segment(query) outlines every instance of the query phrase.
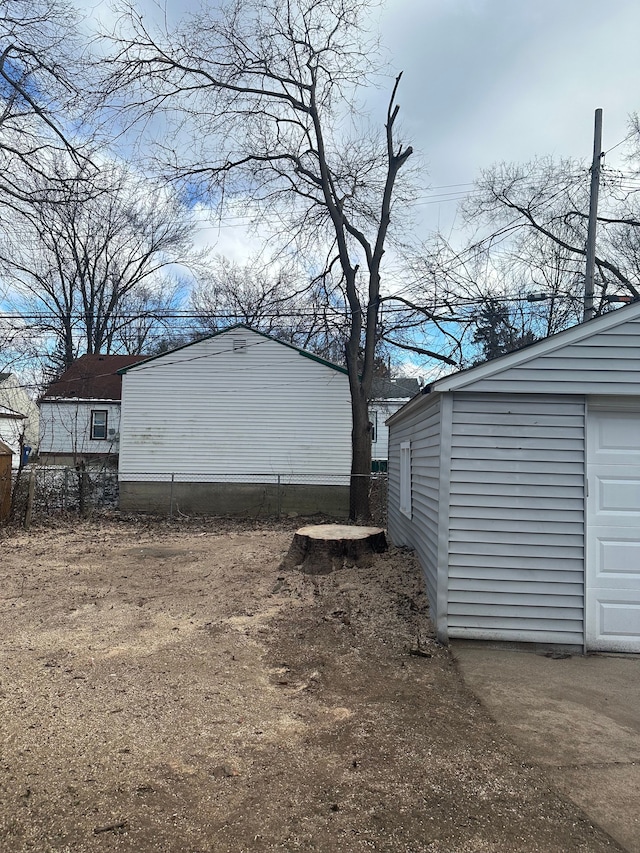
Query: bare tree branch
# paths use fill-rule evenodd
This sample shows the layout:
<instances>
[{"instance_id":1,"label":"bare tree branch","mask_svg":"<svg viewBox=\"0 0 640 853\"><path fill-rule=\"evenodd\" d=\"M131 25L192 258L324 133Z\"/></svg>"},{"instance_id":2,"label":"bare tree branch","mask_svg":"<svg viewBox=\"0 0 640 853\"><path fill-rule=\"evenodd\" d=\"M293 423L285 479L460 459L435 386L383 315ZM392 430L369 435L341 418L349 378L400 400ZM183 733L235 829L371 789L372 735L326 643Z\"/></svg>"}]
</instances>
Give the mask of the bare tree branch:
<instances>
[{"instance_id":1,"label":"bare tree branch","mask_svg":"<svg viewBox=\"0 0 640 853\"><path fill-rule=\"evenodd\" d=\"M365 31L371 0L237 0L212 5L171 32L151 33L132 4L125 4L120 32L111 40L114 50L108 62L111 72L103 91L111 97L120 93L122 119L142 123L156 121L173 122L174 146L189 139L189 159L165 161L173 178L190 187L197 181L199 190L220 203L227 198L247 198L257 209L277 210L287 224L286 238L305 251L313 244L318 255L334 245L341 272L341 283L347 303L346 360L352 397L353 437L351 518L369 517L367 476L371 469L371 441L368 408L375 360L382 281L382 261L392 222L392 200L399 195L398 178L413 150L396 142L398 75L391 90L384 134L367 139L350 137L342 130L362 87L376 74L375 55Z\"/></svg>"}]
</instances>

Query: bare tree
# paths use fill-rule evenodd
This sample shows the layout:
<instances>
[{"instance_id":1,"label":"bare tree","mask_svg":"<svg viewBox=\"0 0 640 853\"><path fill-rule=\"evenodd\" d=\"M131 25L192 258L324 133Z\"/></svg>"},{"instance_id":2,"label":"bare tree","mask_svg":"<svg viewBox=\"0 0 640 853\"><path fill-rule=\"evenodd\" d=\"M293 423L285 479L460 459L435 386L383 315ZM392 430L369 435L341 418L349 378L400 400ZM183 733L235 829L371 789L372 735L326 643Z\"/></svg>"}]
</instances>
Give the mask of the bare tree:
<instances>
[{"instance_id":1,"label":"bare tree","mask_svg":"<svg viewBox=\"0 0 640 853\"><path fill-rule=\"evenodd\" d=\"M80 44L77 34L77 12L66 0L0 0L0 205L20 208L23 201L33 202L48 195L50 179L60 177L50 172L51 164L63 158L86 170L93 166L83 149L87 136L79 107L79 89L80 69L87 70L80 60ZM36 197L35 183L28 181L38 176Z\"/></svg>"},{"instance_id":2,"label":"bare tree","mask_svg":"<svg viewBox=\"0 0 640 853\"><path fill-rule=\"evenodd\" d=\"M101 171L99 191L87 195L84 191L84 174L79 174L77 183L65 177L52 197L23 204L21 213L0 240L0 261L9 289L6 300L29 321L29 327L52 342L52 358L64 370L79 354L131 350L132 339L126 332L143 318L155 317L161 307L170 307L175 296L176 265L188 259L191 225L182 204L164 189L135 178L118 167ZM144 345L144 337L138 336L137 346Z\"/></svg>"},{"instance_id":3,"label":"bare tree","mask_svg":"<svg viewBox=\"0 0 640 853\"><path fill-rule=\"evenodd\" d=\"M413 264L414 280L409 288L414 292L413 301L418 302L421 292L429 292L431 301L424 308L430 312L431 323L439 328L441 337L448 342L448 352L460 368L475 363L481 355L475 345L479 324L486 329L488 316L500 317L506 343L512 338L524 342L545 337L580 321L582 314L582 292L584 273L578 269L575 256L553 241L548 240L536 231L517 230L505 241L494 244L490 239L472 239L461 248L454 247L440 235L436 234ZM499 311L495 311L494 301L499 303Z\"/></svg>"},{"instance_id":4,"label":"bare tree","mask_svg":"<svg viewBox=\"0 0 640 853\"><path fill-rule=\"evenodd\" d=\"M135 355L144 353L151 354L157 350L158 342L164 340L169 336L182 334L181 344L185 342L186 325L181 316L181 310L187 288L181 279L170 275L162 275L159 280L153 275L149 281L139 283L119 300L117 307L113 314L112 328L108 343L109 352Z\"/></svg>"},{"instance_id":5,"label":"bare tree","mask_svg":"<svg viewBox=\"0 0 640 853\"><path fill-rule=\"evenodd\" d=\"M208 271L193 288L190 301L194 316L194 330L197 334L212 333L234 323L241 323L332 360L344 363L344 301L342 291L325 276L310 282L307 273L290 265L286 266L265 262L256 257L240 264L218 255L211 264Z\"/></svg>"},{"instance_id":6,"label":"bare tree","mask_svg":"<svg viewBox=\"0 0 640 853\"><path fill-rule=\"evenodd\" d=\"M589 173L586 164L547 158L524 164L497 165L483 173L460 211L468 229L456 246L438 234L425 245L413 265L413 277L404 294L408 303L424 310L449 344L449 354L461 367L476 362L479 357L550 335L581 321L584 291L586 240L589 199ZM603 169L596 263L597 313L612 309L612 301L638 297L640 290L640 182L634 168L640 158L634 150L627 172ZM491 331L492 317L496 327Z\"/></svg>"},{"instance_id":7,"label":"bare tree","mask_svg":"<svg viewBox=\"0 0 640 853\"><path fill-rule=\"evenodd\" d=\"M214 3L170 32L152 32L133 5L126 4L111 66L110 96L123 95L122 112L145 122L177 119L164 151L164 163L190 190L220 201L232 196L245 198L280 222L277 228L286 242L309 255L326 254L325 270L339 269L348 313L345 348L351 393L353 423L350 515L354 519L369 518L368 486L371 467L371 440L368 410L378 337L379 306L382 296L383 258L398 195L398 176L412 154L412 148L396 141L398 77L392 87L382 133L361 132L365 120L356 114L362 88L377 72L378 46L365 32L371 0L237 0Z\"/></svg>"},{"instance_id":8,"label":"bare tree","mask_svg":"<svg viewBox=\"0 0 640 853\"><path fill-rule=\"evenodd\" d=\"M483 172L476 185L477 190L462 207L467 223L473 223L474 234L467 252L510 255L513 275L528 278L532 285L552 286L551 298L563 297L574 304L583 294L589 200L589 179L586 165L571 161L557 161L547 158L523 165L503 164ZM596 263L597 313L607 310L610 296L623 293L636 297L640 296L640 210L636 188L623 180L620 173L604 169L600 198ZM574 310L568 310L564 319L569 323L573 318Z\"/></svg>"}]
</instances>

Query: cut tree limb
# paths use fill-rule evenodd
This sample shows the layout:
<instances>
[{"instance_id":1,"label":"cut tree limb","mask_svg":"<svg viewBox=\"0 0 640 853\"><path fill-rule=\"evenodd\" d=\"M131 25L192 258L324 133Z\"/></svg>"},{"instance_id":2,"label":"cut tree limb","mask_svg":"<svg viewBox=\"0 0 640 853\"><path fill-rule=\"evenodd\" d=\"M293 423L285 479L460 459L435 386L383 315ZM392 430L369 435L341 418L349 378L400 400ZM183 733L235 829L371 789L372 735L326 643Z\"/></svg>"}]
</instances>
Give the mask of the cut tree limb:
<instances>
[{"instance_id":1,"label":"cut tree limb","mask_svg":"<svg viewBox=\"0 0 640 853\"><path fill-rule=\"evenodd\" d=\"M301 528L295 533L292 543L282 564L284 568L299 568L307 574L327 574L337 568L341 568L347 562L359 564L368 564L373 553L381 553L388 548L383 528L330 524L327 525L312 525Z\"/></svg>"}]
</instances>

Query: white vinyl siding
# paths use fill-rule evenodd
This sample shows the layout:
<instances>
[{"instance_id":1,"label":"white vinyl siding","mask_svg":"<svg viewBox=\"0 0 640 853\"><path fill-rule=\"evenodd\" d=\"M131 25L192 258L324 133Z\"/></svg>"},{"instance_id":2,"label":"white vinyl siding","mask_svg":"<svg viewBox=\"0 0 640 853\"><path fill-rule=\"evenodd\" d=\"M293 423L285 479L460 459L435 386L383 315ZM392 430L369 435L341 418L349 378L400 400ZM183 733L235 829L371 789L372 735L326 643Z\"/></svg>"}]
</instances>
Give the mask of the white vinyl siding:
<instances>
[{"instance_id":1,"label":"white vinyl siding","mask_svg":"<svg viewBox=\"0 0 640 853\"><path fill-rule=\"evenodd\" d=\"M372 460L388 460L388 451L389 435L386 420L402 407L408 400L408 398L401 400L373 400L370 404L369 408L371 421L375 423L375 435L372 444Z\"/></svg>"},{"instance_id":2,"label":"white vinyl siding","mask_svg":"<svg viewBox=\"0 0 640 853\"><path fill-rule=\"evenodd\" d=\"M411 497L412 493L411 470L411 442L407 441L401 443L400 448L400 512L411 519L411 510L412 504Z\"/></svg>"},{"instance_id":3,"label":"white vinyl siding","mask_svg":"<svg viewBox=\"0 0 640 853\"><path fill-rule=\"evenodd\" d=\"M29 398L16 374L11 374L4 379L0 381L0 439L9 445L14 452L14 465L18 464L20 453L20 441L24 434L24 444L31 447L34 453L38 449L39 437L39 409L35 402ZM6 418L1 415L6 414L23 414L24 419L16 420L12 417Z\"/></svg>"},{"instance_id":4,"label":"white vinyl siding","mask_svg":"<svg viewBox=\"0 0 640 853\"><path fill-rule=\"evenodd\" d=\"M583 398L460 394L454 395L450 486L448 624L449 637L456 637L579 644L583 642L584 546L585 407Z\"/></svg>"},{"instance_id":5,"label":"white vinyl siding","mask_svg":"<svg viewBox=\"0 0 640 853\"><path fill-rule=\"evenodd\" d=\"M18 466L20 459L20 452L21 442L25 421L23 418L15 417L5 417L5 410L0 406L0 442L4 443L12 452L12 463L14 467Z\"/></svg>"},{"instance_id":6,"label":"white vinyl siding","mask_svg":"<svg viewBox=\"0 0 640 853\"><path fill-rule=\"evenodd\" d=\"M59 400L43 400L40 409L40 452L47 454L61 454L79 456L86 456L118 453L120 418L120 403L111 401L63 399ZM106 439L92 439L92 415L94 411L106 412L106 424L107 434Z\"/></svg>"},{"instance_id":7,"label":"white vinyl siding","mask_svg":"<svg viewBox=\"0 0 640 853\"><path fill-rule=\"evenodd\" d=\"M428 596L435 614L437 595L439 488L440 466L440 395L432 397L426 396L408 417L399 424L391 426L389 444L389 493L388 526L390 538L395 545L406 545L417 551L425 577ZM400 512L400 450L402 443L408 441L410 436L411 446L412 519Z\"/></svg>"},{"instance_id":8,"label":"white vinyl siding","mask_svg":"<svg viewBox=\"0 0 640 853\"><path fill-rule=\"evenodd\" d=\"M123 375L120 474L121 480L164 479L173 472L178 480L254 482L270 481L278 474L289 481L323 484L348 484L351 453L351 413L348 380L344 373L280 343L248 330L231 330L131 368ZM240 339L247 344L238 349Z\"/></svg>"},{"instance_id":9,"label":"white vinyl siding","mask_svg":"<svg viewBox=\"0 0 640 853\"><path fill-rule=\"evenodd\" d=\"M629 321L586 337L582 340L539 355L468 385L468 390L499 392L537 393L602 394L637 395L640 384L640 320Z\"/></svg>"}]
</instances>

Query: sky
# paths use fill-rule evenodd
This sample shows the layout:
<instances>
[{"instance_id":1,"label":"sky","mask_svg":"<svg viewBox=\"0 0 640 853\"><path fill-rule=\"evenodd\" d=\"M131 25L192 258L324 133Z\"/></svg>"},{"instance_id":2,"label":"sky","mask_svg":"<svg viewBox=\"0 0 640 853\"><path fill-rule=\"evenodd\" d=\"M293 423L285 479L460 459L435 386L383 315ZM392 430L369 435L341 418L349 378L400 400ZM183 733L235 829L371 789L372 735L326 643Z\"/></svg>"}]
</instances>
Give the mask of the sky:
<instances>
[{"instance_id":1,"label":"sky","mask_svg":"<svg viewBox=\"0 0 640 853\"><path fill-rule=\"evenodd\" d=\"M537 156L592 158L594 114L597 107L603 109L603 148L612 148L628 134L628 115L640 108L640 2L630 0L496 0L389 0L381 20L382 31L395 67L404 72L400 98L404 126L424 158L434 196L441 186L463 184L448 191L463 190L482 170L497 162L525 162ZM428 223L447 227L453 220L455 203L432 201ZM611 167L619 162L619 148L606 159Z\"/></svg>"},{"instance_id":2,"label":"sky","mask_svg":"<svg viewBox=\"0 0 640 853\"><path fill-rule=\"evenodd\" d=\"M379 0L373 0L371 28L379 31L390 75L381 89L372 89L367 101L374 125L383 126L394 77L401 70L403 75L397 98L402 139L414 147L413 165L418 164L421 188L413 220L416 240L427 240L432 232L440 230L453 246L466 244L458 207L482 171L500 162L524 163L538 157L579 159L588 167L593 153L594 112L603 109L603 145L606 167L624 168L622 141L629 135L629 115L640 110L640 0L489 0ZM240 263L263 248L265 233L254 233L244 225L249 217L246 207L223 222L212 222L209 209L198 210L194 238L197 248L206 248ZM144 14L146 23L153 19L177 22L184 13L197 10L201 0L131 0ZM100 19L104 28L112 26L116 16L106 0L73 0L81 10ZM406 283L404 272L393 264L393 252L386 253L385 287L394 290ZM407 361L406 372L412 372L414 366Z\"/></svg>"},{"instance_id":3,"label":"sky","mask_svg":"<svg viewBox=\"0 0 640 853\"><path fill-rule=\"evenodd\" d=\"M640 0L474 0L383 0L372 12L371 28L379 31L389 67L388 85L372 92L367 101L374 125L383 126L394 75L404 72L398 95L402 136L414 149L413 165L418 164L421 188L414 218L417 240L427 240L432 231L440 230L453 245L465 245L458 204L472 188L481 171L501 162L525 163L537 157L576 158L589 165L593 151L594 112L603 109L603 145L607 167L624 167L622 141L629 135L629 114L640 110ZM212 223L209 210L201 209L194 235L195 243L240 263L259 252L264 238L243 225L248 215L235 215L226 221ZM201 0L133 0L148 21L165 15L170 23L199 7ZM105 0L75 0L76 5L91 15L98 16L108 30L115 16ZM405 278L397 271L384 279L392 290Z\"/></svg>"},{"instance_id":4,"label":"sky","mask_svg":"<svg viewBox=\"0 0 640 853\"><path fill-rule=\"evenodd\" d=\"M371 23L380 29L392 73L404 72L398 99L402 128L420 159L422 190L419 208L420 237L439 227L449 236L457 228L456 203L481 171L497 162L522 162L549 155L591 160L595 108L603 109L603 149L611 149L627 136L629 114L640 109L640 2L633 0L521 0L386 0ZM200 237L204 243L213 243L216 251L240 258L246 250L248 238L236 228L201 228ZM77 0L77 5L108 23L113 18L106 3L95 0ZM194 0L166 0L169 21L200 5ZM389 90L375 94L370 102L380 123L384 121ZM158 15L158 4L152 0L136 0L147 18ZM608 166L622 165L620 146L605 158Z\"/></svg>"}]
</instances>

